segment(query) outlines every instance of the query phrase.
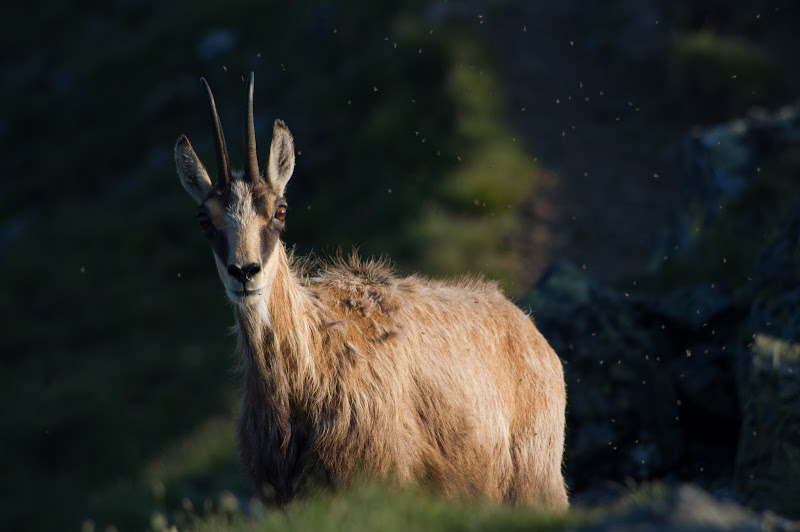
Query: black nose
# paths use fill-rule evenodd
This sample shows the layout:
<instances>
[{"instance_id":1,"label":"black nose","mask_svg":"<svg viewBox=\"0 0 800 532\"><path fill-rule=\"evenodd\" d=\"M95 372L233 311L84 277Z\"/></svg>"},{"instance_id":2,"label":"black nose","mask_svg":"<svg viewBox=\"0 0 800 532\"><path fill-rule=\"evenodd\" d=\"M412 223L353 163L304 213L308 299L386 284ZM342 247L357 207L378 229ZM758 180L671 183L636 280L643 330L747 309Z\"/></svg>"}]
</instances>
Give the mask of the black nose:
<instances>
[{"instance_id":1,"label":"black nose","mask_svg":"<svg viewBox=\"0 0 800 532\"><path fill-rule=\"evenodd\" d=\"M256 263L249 263L240 268L234 265L229 265L227 270L229 274L241 283L252 280L253 277L261 271L261 267Z\"/></svg>"}]
</instances>

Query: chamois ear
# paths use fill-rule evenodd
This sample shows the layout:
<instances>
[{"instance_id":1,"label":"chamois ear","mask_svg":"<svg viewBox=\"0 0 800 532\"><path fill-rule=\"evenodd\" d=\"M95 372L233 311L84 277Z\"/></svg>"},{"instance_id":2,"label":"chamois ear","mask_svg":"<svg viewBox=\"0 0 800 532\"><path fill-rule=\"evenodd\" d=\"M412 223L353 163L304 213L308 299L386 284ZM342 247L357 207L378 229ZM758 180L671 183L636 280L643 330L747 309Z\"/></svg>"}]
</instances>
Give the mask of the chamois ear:
<instances>
[{"instance_id":1,"label":"chamois ear","mask_svg":"<svg viewBox=\"0 0 800 532\"><path fill-rule=\"evenodd\" d=\"M177 170L182 184L187 191L199 204L206 198L213 185L205 168L193 149L188 139L185 135L181 135L175 146L174 154Z\"/></svg>"},{"instance_id":2,"label":"chamois ear","mask_svg":"<svg viewBox=\"0 0 800 532\"><path fill-rule=\"evenodd\" d=\"M283 195L285 187L292 175L295 164L295 156L293 144L293 139L291 134L283 121L278 119L274 123L273 136L270 149L267 172L267 180L277 194Z\"/></svg>"}]
</instances>

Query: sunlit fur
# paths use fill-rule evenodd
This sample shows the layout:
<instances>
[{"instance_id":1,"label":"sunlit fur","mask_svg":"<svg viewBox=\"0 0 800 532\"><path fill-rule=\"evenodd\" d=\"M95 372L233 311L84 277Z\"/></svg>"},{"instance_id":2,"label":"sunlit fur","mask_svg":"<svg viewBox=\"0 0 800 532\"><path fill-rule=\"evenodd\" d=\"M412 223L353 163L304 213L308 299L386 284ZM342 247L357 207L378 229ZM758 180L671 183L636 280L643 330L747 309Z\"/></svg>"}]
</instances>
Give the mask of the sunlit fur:
<instances>
[{"instance_id":1,"label":"sunlit fur","mask_svg":"<svg viewBox=\"0 0 800 532\"><path fill-rule=\"evenodd\" d=\"M476 497L562 509L568 505L560 466L563 447L565 394L561 363L527 316L500 294L493 284L472 280L437 282L418 277L398 278L383 263L350 261L325 266L313 276L296 275L282 245L278 244L272 257L279 265L268 296L252 306L236 305L244 391L238 437L244 466L258 487L268 482L288 496L296 487L305 466L318 467L335 480L346 481L360 471L407 480L422 478L432 481L448 495Z\"/></svg>"},{"instance_id":2,"label":"sunlit fur","mask_svg":"<svg viewBox=\"0 0 800 532\"><path fill-rule=\"evenodd\" d=\"M215 256L235 313L243 396L238 426L238 444L243 467L262 496L271 485L279 502L289 500L309 477L326 479L334 484L346 483L358 474L433 483L449 496L531 504L558 511L568 508L568 501L561 469L564 435L565 389L561 362L527 315L504 297L493 283L472 279L433 281L419 276L399 277L383 262L348 258L299 267L277 238L270 250L264 248L253 225L273 223L248 210L252 194L267 185L270 201L278 201L293 166L290 137L283 136L277 148L274 140L270 160L291 155L289 174L276 175L272 166L256 184L236 178L226 186L242 189L223 194L232 204L222 206L224 232L239 244L230 245L232 258ZM225 270L231 260L257 260L261 263L263 277L256 292L241 298L231 293L232 280ZM184 136L175 148L181 180L202 206L207 195L215 195L209 180L197 190L193 170L202 166Z\"/></svg>"}]
</instances>

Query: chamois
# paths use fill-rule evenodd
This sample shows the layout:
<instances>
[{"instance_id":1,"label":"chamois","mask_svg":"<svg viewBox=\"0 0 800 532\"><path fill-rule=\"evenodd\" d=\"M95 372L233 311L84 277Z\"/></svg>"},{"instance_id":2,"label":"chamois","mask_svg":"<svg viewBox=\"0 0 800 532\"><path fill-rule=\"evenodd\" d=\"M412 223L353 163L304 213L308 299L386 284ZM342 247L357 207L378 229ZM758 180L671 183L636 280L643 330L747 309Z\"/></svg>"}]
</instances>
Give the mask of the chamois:
<instances>
[{"instance_id":1,"label":"chamois","mask_svg":"<svg viewBox=\"0 0 800 532\"><path fill-rule=\"evenodd\" d=\"M176 167L183 186L199 205L195 217L211 245L218 272L234 311L243 389L236 438L243 468L263 498L271 485L279 504L291 499L311 474L335 483L348 483L358 473L404 482L418 480L431 483L449 497L483 498L562 511L569 505L561 468L565 425L565 387L561 361L528 316L501 294L495 283L468 278L446 281L430 280L417 275L399 278L385 262L356 258L319 261L314 271L299 264L280 239L288 211L284 192L295 166L293 138L282 120L275 120L266 171L261 174L257 160L253 111L254 76L251 72L246 85L245 166L242 172L232 172L225 140L211 90L203 78L201 84L210 107L218 176L215 184L184 134L175 145Z\"/></svg>"}]
</instances>

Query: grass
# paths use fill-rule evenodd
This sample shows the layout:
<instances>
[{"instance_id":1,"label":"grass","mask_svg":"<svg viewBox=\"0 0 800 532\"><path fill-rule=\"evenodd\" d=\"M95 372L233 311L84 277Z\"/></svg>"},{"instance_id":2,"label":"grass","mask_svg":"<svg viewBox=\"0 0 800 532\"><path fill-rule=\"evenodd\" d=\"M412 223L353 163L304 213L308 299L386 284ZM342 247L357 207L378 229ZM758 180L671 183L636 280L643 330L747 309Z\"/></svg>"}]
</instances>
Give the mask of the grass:
<instances>
[{"instance_id":1,"label":"grass","mask_svg":"<svg viewBox=\"0 0 800 532\"><path fill-rule=\"evenodd\" d=\"M470 504L449 501L420 487L392 488L380 483L362 482L351 488L334 493L319 493L291 504L284 510L266 509L256 504L249 506L249 516L232 504L230 499L221 501L211 513L205 515L189 514L186 520L191 529L199 531L310 530L326 531L345 530L374 530L379 531L410 530L452 531L511 530L558 530L591 522L586 512L574 512L568 515L555 515L529 509L508 507L484 502ZM228 502L228 510L220 509Z\"/></svg>"}]
</instances>

